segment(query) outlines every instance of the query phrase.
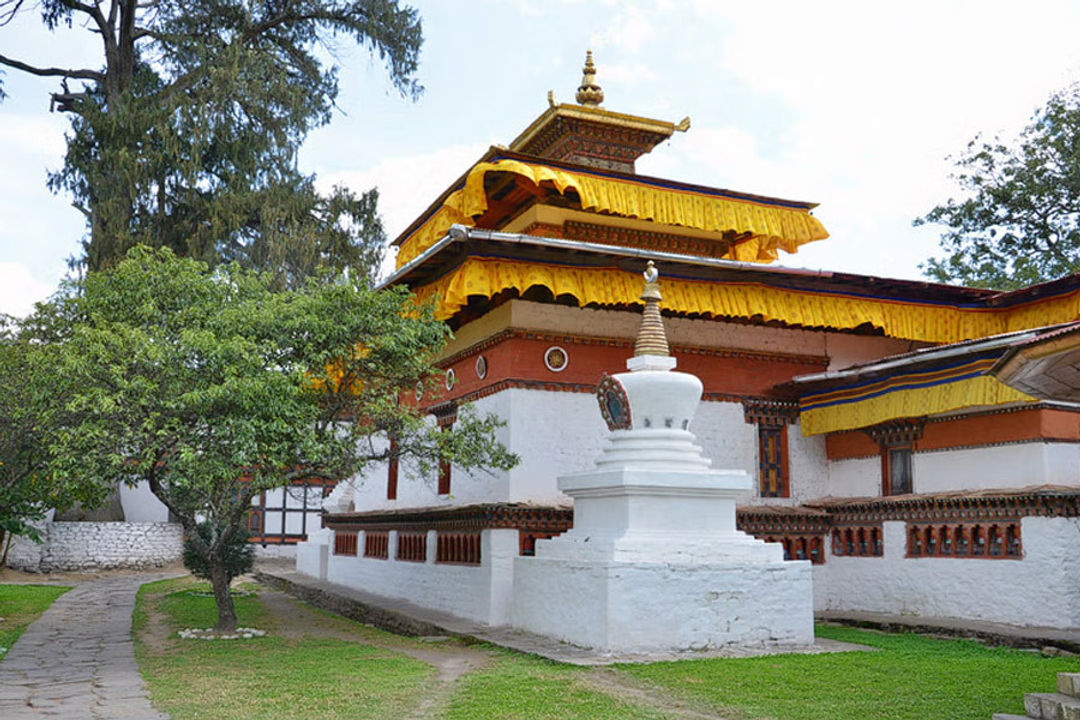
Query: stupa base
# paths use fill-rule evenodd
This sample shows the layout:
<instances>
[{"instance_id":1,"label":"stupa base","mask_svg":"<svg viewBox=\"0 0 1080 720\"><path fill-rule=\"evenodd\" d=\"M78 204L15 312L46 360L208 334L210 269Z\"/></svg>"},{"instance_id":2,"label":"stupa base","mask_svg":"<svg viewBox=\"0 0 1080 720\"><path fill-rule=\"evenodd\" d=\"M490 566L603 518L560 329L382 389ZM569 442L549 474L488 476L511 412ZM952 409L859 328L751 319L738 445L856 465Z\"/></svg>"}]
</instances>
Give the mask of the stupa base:
<instances>
[{"instance_id":1,"label":"stupa base","mask_svg":"<svg viewBox=\"0 0 1080 720\"><path fill-rule=\"evenodd\" d=\"M515 559L513 627L603 652L641 653L769 646L806 645L813 644L813 611L810 562L806 561L742 564L738 563L689 564L577 560L562 558L520 557Z\"/></svg>"}]
</instances>

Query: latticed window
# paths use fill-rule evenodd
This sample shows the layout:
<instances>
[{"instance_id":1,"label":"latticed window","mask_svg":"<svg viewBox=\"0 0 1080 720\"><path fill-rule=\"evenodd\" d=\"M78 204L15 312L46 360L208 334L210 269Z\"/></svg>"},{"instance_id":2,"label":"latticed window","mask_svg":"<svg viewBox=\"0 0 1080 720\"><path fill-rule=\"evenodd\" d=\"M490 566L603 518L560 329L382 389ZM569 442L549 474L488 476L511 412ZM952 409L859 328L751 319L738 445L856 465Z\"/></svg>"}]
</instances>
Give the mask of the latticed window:
<instances>
[{"instance_id":1,"label":"latticed window","mask_svg":"<svg viewBox=\"0 0 1080 720\"><path fill-rule=\"evenodd\" d=\"M786 426L780 425L758 424L759 454L760 496L765 497L789 497L788 467L787 456L787 437Z\"/></svg>"}]
</instances>

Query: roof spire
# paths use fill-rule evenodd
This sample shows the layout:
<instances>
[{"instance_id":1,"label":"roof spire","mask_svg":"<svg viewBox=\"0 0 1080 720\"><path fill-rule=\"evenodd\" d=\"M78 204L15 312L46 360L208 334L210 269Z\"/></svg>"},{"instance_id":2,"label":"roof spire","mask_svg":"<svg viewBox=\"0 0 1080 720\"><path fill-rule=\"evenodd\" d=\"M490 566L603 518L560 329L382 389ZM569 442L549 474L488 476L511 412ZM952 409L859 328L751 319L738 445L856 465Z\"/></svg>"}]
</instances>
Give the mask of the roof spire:
<instances>
[{"instance_id":1,"label":"roof spire","mask_svg":"<svg viewBox=\"0 0 1080 720\"><path fill-rule=\"evenodd\" d=\"M646 303L634 348L634 357L648 355L665 357L670 355L669 348L659 307L659 302L662 298L658 287L658 272L653 261L650 260L644 273L645 285L641 298Z\"/></svg>"},{"instance_id":2,"label":"roof spire","mask_svg":"<svg viewBox=\"0 0 1080 720\"><path fill-rule=\"evenodd\" d=\"M576 99L579 104L589 106L597 106L603 102L604 98L604 94L602 89L595 82L596 69L594 64L591 50L588 50L583 71L583 77L581 85L577 90Z\"/></svg>"}]
</instances>

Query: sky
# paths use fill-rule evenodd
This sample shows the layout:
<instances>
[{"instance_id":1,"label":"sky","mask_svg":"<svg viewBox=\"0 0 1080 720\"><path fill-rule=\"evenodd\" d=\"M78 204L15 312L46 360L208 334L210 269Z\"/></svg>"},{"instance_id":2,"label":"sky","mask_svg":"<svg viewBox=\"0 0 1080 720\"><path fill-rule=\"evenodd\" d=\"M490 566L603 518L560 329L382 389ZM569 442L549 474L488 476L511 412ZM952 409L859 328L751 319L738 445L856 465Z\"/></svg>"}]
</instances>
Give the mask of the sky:
<instances>
[{"instance_id":1,"label":"sky","mask_svg":"<svg viewBox=\"0 0 1080 720\"><path fill-rule=\"evenodd\" d=\"M493 144L506 145L547 107L546 92L553 89L557 102L573 102L586 49L593 50L606 109L676 122L689 115L692 126L638 161L638 173L746 192L821 203L815 212L832 236L782 257L778 264L918 280L920 263L938 253L939 227L912 227L912 221L957 192L949 179L951 162L978 133L1012 139L1052 93L1080 79L1080 2L912 1L903 3L705 0L424 0L412 3L421 13L425 36L418 79L427 89L416 103L398 96L380 63L360 47L338 46L341 87L336 117L310 135L299 156L302 170L316 174L322 188L342 183L358 191L379 187L381 215L392 238ZM84 220L67 198L46 189L47 172L61 167L67 117L49 111L48 93L56 83L8 71L3 82L10 97L0 105L0 312L22 315L55 290L84 234ZM47 32L32 11L0 30L0 52L35 64L100 66L95 38L80 27Z\"/></svg>"}]
</instances>

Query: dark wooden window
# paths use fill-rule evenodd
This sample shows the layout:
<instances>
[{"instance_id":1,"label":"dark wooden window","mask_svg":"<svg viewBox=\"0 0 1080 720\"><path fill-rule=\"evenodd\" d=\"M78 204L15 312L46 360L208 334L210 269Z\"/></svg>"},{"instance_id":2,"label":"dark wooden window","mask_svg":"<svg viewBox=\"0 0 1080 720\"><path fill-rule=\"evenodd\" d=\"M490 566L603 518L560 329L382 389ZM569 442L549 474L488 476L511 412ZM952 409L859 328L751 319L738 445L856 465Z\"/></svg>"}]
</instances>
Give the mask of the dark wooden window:
<instances>
[{"instance_id":1,"label":"dark wooden window","mask_svg":"<svg viewBox=\"0 0 1080 720\"><path fill-rule=\"evenodd\" d=\"M481 532L452 532L446 533L440 532L437 537L436 552L436 563L447 563L477 565L481 565Z\"/></svg>"},{"instance_id":2,"label":"dark wooden window","mask_svg":"<svg viewBox=\"0 0 1080 720\"><path fill-rule=\"evenodd\" d=\"M907 528L908 538L907 557L996 558L1019 558L1021 554L1020 525L1013 523L969 523L942 525L938 526L909 523Z\"/></svg>"},{"instance_id":3,"label":"dark wooden window","mask_svg":"<svg viewBox=\"0 0 1080 720\"><path fill-rule=\"evenodd\" d=\"M358 532L340 531L336 531L334 535L334 555L341 555L356 556L358 553Z\"/></svg>"},{"instance_id":4,"label":"dark wooden window","mask_svg":"<svg viewBox=\"0 0 1080 720\"><path fill-rule=\"evenodd\" d=\"M443 495L449 494L451 489L451 464L448 460L440 459L438 465L437 490L438 494ZM451 413L437 415L438 424L442 432L448 433L452 431L453 425L456 418L456 409Z\"/></svg>"},{"instance_id":5,"label":"dark wooden window","mask_svg":"<svg viewBox=\"0 0 1080 720\"><path fill-rule=\"evenodd\" d=\"M392 500L397 499L398 474L399 470L399 463L397 455L397 441L392 438L390 442L388 464L387 489L387 499Z\"/></svg>"},{"instance_id":6,"label":"dark wooden window","mask_svg":"<svg viewBox=\"0 0 1080 720\"><path fill-rule=\"evenodd\" d=\"M427 532L411 532L409 533L399 532L396 555L396 559L400 561L419 562L425 562L427 557Z\"/></svg>"},{"instance_id":7,"label":"dark wooden window","mask_svg":"<svg viewBox=\"0 0 1080 720\"><path fill-rule=\"evenodd\" d=\"M882 487L884 495L891 495L908 494L913 492L913 446L910 444L882 445Z\"/></svg>"},{"instance_id":8,"label":"dark wooden window","mask_svg":"<svg viewBox=\"0 0 1080 720\"><path fill-rule=\"evenodd\" d=\"M380 532L365 531L364 557L379 559L388 559L389 555L389 533L384 531Z\"/></svg>"},{"instance_id":9,"label":"dark wooden window","mask_svg":"<svg viewBox=\"0 0 1080 720\"><path fill-rule=\"evenodd\" d=\"M787 426L759 423L758 428L759 456L759 474L760 496L765 497L789 497Z\"/></svg>"}]
</instances>

